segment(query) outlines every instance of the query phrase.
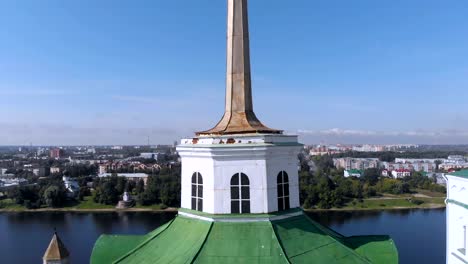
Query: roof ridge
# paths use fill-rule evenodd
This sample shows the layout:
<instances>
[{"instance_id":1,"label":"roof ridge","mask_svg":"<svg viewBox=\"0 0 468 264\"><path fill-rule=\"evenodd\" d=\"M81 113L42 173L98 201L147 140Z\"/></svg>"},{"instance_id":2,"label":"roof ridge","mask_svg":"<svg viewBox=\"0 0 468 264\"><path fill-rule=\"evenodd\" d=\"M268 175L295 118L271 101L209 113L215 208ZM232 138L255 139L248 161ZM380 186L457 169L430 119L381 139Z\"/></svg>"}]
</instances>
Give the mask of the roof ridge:
<instances>
[{"instance_id":1,"label":"roof ridge","mask_svg":"<svg viewBox=\"0 0 468 264\"><path fill-rule=\"evenodd\" d=\"M122 256L118 259L113 262L114 263L118 263L120 262L141 248L149 242L157 237L165 231L172 225L176 218L173 218L165 227L165 228L156 234L153 235L146 239L137 246L127 253Z\"/></svg>"},{"instance_id":2,"label":"roof ridge","mask_svg":"<svg viewBox=\"0 0 468 264\"><path fill-rule=\"evenodd\" d=\"M211 232L212 228L214 224L214 222L211 222L210 225L210 227L207 233L206 234L204 239L202 243L197 251L197 252L194 256L190 262L190 263L194 263L194 262L198 257L204 246Z\"/></svg>"},{"instance_id":3,"label":"roof ridge","mask_svg":"<svg viewBox=\"0 0 468 264\"><path fill-rule=\"evenodd\" d=\"M356 256L364 261L369 264L373 264L372 263L370 260L363 256L357 253L356 251L352 249L342 242L338 240L335 236L328 234L331 239L341 245L346 250L350 252L355 256ZM315 221L310 218L305 214L304 215L309 222L319 229L326 233L329 233L324 231L323 231L323 227ZM336 232L333 233L340 235L344 238L346 238L344 236Z\"/></svg>"},{"instance_id":4,"label":"roof ridge","mask_svg":"<svg viewBox=\"0 0 468 264\"><path fill-rule=\"evenodd\" d=\"M283 254L284 259L285 257L286 263L291 264L291 262L289 260L288 256L285 251L284 248L283 243L282 243L280 238L279 238L275 228L272 223L272 221L269 221L269 224L271 227L275 236L277 242L278 242L280 249Z\"/></svg>"}]
</instances>

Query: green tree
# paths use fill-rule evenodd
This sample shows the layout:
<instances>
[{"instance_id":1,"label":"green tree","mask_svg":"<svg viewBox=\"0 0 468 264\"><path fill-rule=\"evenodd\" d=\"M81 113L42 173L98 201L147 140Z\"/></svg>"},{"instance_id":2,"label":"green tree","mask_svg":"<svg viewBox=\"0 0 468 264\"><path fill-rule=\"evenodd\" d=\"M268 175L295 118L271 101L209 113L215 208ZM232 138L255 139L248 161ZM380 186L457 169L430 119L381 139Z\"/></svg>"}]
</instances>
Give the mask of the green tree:
<instances>
[{"instance_id":1,"label":"green tree","mask_svg":"<svg viewBox=\"0 0 468 264\"><path fill-rule=\"evenodd\" d=\"M141 178L137 183L135 189L136 194L142 194L140 193L144 192L145 184L144 186L144 182Z\"/></svg>"},{"instance_id":2,"label":"green tree","mask_svg":"<svg viewBox=\"0 0 468 264\"><path fill-rule=\"evenodd\" d=\"M371 185L375 185L378 182L380 173L379 169L375 168L367 168L363 173L362 179L367 182Z\"/></svg>"},{"instance_id":3,"label":"green tree","mask_svg":"<svg viewBox=\"0 0 468 264\"><path fill-rule=\"evenodd\" d=\"M353 180L351 186L351 193L353 198L362 199L363 197L363 184L359 181L357 180Z\"/></svg>"},{"instance_id":4,"label":"green tree","mask_svg":"<svg viewBox=\"0 0 468 264\"><path fill-rule=\"evenodd\" d=\"M48 207L53 207L53 208L62 206L66 199L66 193L64 189L60 187L55 185L51 185L45 190L43 195L43 199L45 203Z\"/></svg>"},{"instance_id":5,"label":"green tree","mask_svg":"<svg viewBox=\"0 0 468 264\"><path fill-rule=\"evenodd\" d=\"M114 183L110 181L105 181L101 186L97 187L95 194L94 201L98 203L109 205L115 204L118 202L120 193L118 192L117 191L115 187L115 183Z\"/></svg>"}]
</instances>

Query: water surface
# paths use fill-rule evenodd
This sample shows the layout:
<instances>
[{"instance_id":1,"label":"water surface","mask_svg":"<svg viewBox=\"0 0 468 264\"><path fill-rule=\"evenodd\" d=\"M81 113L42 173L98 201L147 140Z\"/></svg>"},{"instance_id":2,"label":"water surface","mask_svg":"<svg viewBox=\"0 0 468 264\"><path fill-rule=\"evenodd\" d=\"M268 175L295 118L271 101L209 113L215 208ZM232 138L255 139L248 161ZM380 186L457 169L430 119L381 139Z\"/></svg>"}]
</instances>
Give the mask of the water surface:
<instances>
[{"instance_id":1,"label":"water surface","mask_svg":"<svg viewBox=\"0 0 468 264\"><path fill-rule=\"evenodd\" d=\"M172 219L176 213L127 212L99 213L51 212L39 212L35 213L0 213L0 263L41 263L43 255L52 236L55 227L71 254L71 263L88 263L94 242L102 234L145 234L151 231ZM399 250L400 258L400 263L419 263L434 264L445 263L445 209L438 209L434 210L405 210L383 211L331 212L320 212L308 213L312 218L347 236L356 235L389 234L394 239Z\"/></svg>"}]
</instances>

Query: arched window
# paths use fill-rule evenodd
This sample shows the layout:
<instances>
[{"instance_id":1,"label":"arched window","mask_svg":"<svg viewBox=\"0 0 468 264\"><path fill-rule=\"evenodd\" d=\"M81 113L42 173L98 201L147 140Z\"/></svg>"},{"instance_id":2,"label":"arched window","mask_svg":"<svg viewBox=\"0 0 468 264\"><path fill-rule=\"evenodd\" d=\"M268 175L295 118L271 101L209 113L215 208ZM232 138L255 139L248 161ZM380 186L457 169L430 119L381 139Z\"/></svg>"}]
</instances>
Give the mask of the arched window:
<instances>
[{"instance_id":1,"label":"arched window","mask_svg":"<svg viewBox=\"0 0 468 264\"><path fill-rule=\"evenodd\" d=\"M231 213L235 214L239 214L250 213L250 193L249 180L248 176L243 173L237 173L232 176L230 184L231 186Z\"/></svg>"},{"instance_id":2,"label":"arched window","mask_svg":"<svg viewBox=\"0 0 468 264\"><path fill-rule=\"evenodd\" d=\"M281 211L290 209L289 190L289 183L288 174L284 171L282 171L278 174L277 179L277 186L278 206L278 211Z\"/></svg>"},{"instance_id":3,"label":"arched window","mask_svg":"<svg viewBox=\"0 0 468 264\"><path fill-rule=\"evenodd\" d=\"M194 210L203 211L203 180L202 176L199 172L195 172L192 176L191 184L192 188L191 197L191 209Z\"/></svg>"}]
</instances>

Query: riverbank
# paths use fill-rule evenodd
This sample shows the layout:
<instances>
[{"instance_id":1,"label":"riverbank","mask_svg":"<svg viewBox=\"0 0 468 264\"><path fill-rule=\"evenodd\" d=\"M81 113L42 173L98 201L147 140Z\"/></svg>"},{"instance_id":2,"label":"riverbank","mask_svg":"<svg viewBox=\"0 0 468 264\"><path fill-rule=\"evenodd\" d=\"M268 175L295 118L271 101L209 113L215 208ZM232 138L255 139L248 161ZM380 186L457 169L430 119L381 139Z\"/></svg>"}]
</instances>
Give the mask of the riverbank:
<instances>
[{"instance_id":1,"label":"riverbank","mask_svg":"<svg viewBox=\"0 0 468 264\"><path fill-rule=\"evenodd\" d=\"M374 197L361 200L352 200L347 202L344 206L337 208L331 208L327 209L315 208L305 209L305 211L351 211L374 210L389 210L412 209L430 209L445 208L445 198L439 193L431 193L418 190L415 194L395 195L385 194L380 197ZM94 212L177 212L178 208L168 208L163 205L138 206L126 209L118 209L111 205L105 205L94 202L90 195L82 201L71 202L60 208L50 208L28 209L21 205L16 204L11 199L0 200L0 212Z\"/></svg>"},{"instance_id":2,"label":"riverbank","mask_svg":"<svg viewBox=\"0 0 468 264\"><path fill-rule=\"evenodd\" d=\"M65 212L88 213L98 213L121 212L144 212L165 213L169 212L176 213L179 208L155 209L138 208L118 209L82 209L60 208L52 208L30 209L22 208L20 209L0 209L0 213L20 213L27 212L25 213L44 212ZM348 207L338 208L322 209L318 208L310 209L304 209L304 211L309 212L334 211L384 211L397 210L420 209L438 209L445 208L445 205L434 205L430 206L423 206L401 207L393 207L371 208Z\"/></svg>"},{"instance_id":3,"label":"riverbank","mask_svg":"<svg viewBox=\"0 0 468 264\"><path fill-rule=\"evenodd\" d=\"M29 209L24 208L18 209L8 209L2 208L4 209L0 209L0 213L11 212L27 212L31 213L38 212L68 212L91 213L96 213L103 212L101 213L118 212L158 212L162 213L167 212L177 212L178 208L157 209L143 208L138 208L118 209L114 208L106 209L87 209L65 208L51 208Z\"/></svg>"},{"instance_id":4,"label":"riverbank","mask_svg":"<svg viewBox=\"0 0 468 264\"><path fill-rule=\"evenodd\" d=\"M373 198L364 199L360 201L351 201L347 203L343 206L338 208L323 209L317 208L306 209L306 211L349 211L372 210L388 210L411 209L431 209L446 208L445 197L433 197L425 196L418 194L411 196L389 196Z\"/></svg>"},{"instance_id":5,"label":"riverbank","mask_svg":"<svg viewBox=\"0 0 468 264\"><path fill-rule=\"evenodd\" d=\"M130 208L124 209L118 209L111 205L107 205L99 204L94 202L91 197L85 197L83 201L77 202L72 202L68 204L63 207L57 208L52 208L46 207L35 209L29 209L21 205L16 204L11 199L0 200L0 212L177 212L178 208L167 207L160 205L142 206L138 206Z\"/></svg>"},{"instance_id":6,"label":"riverbank","mask_svg":"<svg viewBox=\"0 0 468 264\"><path fill-rule=\"evenodd\" d=\"M110 208L51 208L29 209L23 207L5 208L0 208L0 213L9 212L28 212L32 213L37 212L67 212L90 213L124 212L153 212L157 213L172 212L177 212L179 208L168 208L162 209L155 206L153 207L137 207L124 209ZM398 203L392 206L386 204L382 201L380 201L379 205L370 206L365 200L363 203L355 206L347 206L339 208L322 209L318 208L306 209L303 210L308 212L331 211L365 211L376 210L380 211L393 210L416 209L436 209L445 208L445 203L427 203L419 205L414 204L408 205L401 205L402 201L392 201Z\"/></svg>"}]
</instances>

